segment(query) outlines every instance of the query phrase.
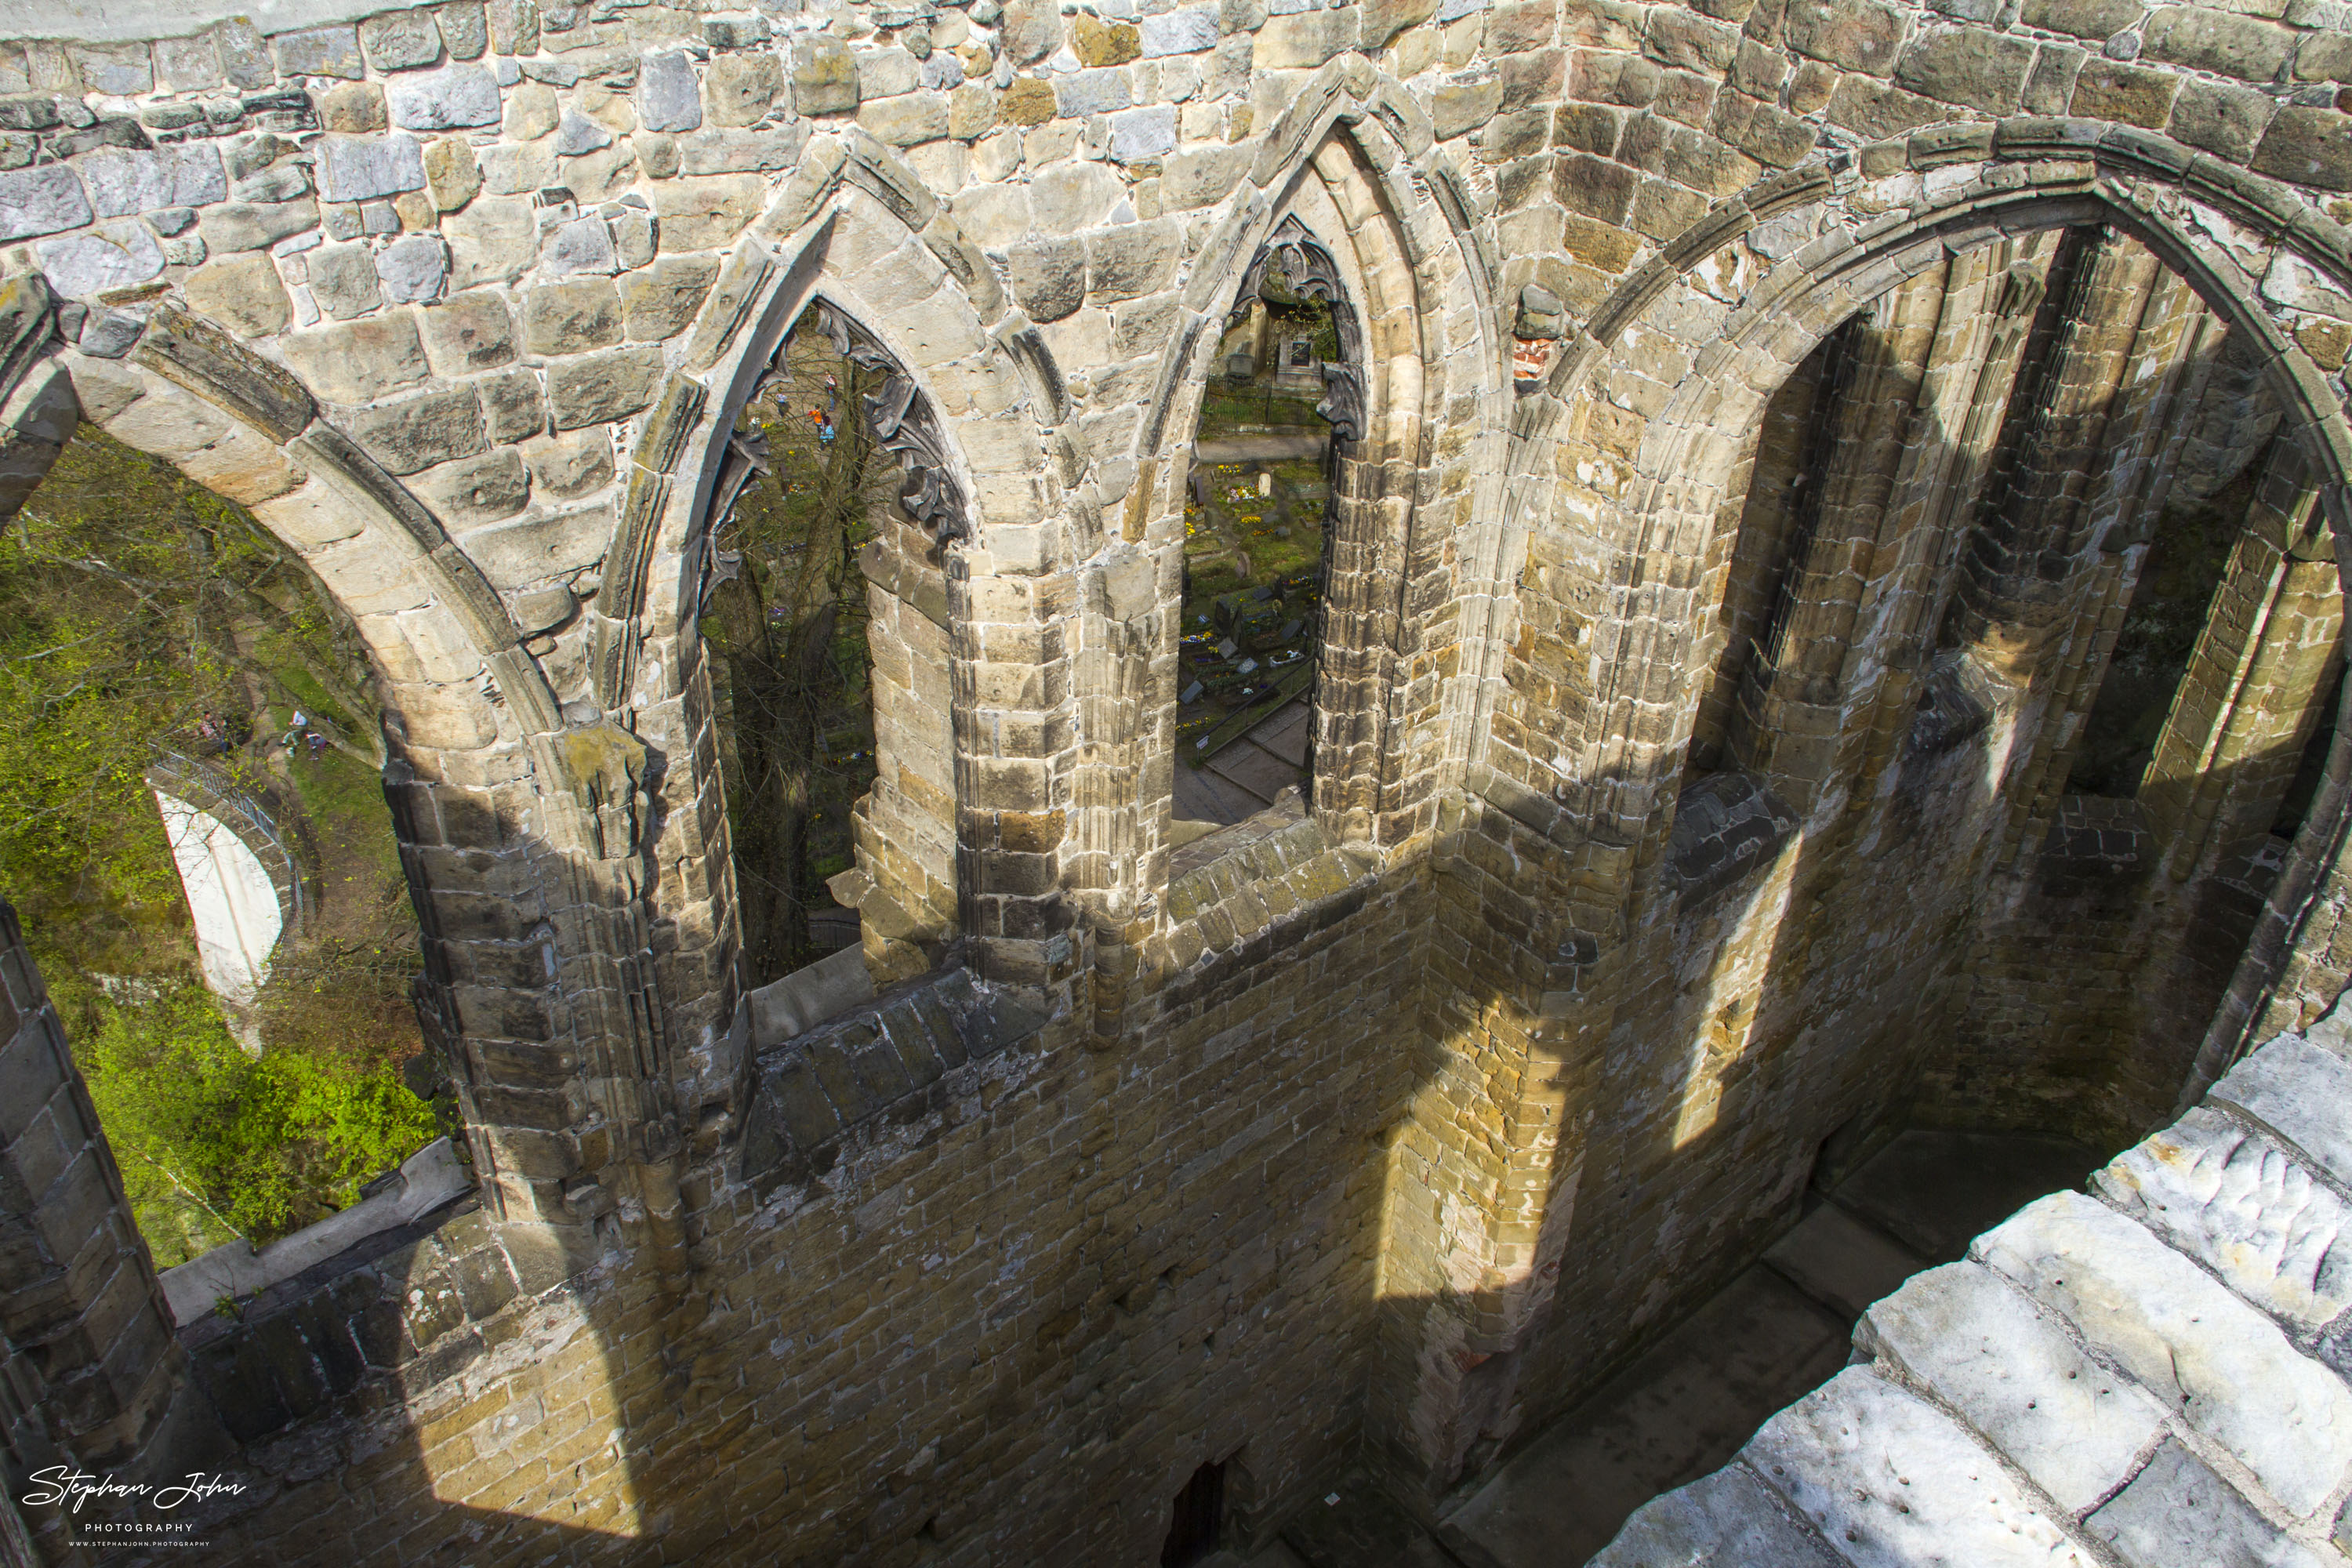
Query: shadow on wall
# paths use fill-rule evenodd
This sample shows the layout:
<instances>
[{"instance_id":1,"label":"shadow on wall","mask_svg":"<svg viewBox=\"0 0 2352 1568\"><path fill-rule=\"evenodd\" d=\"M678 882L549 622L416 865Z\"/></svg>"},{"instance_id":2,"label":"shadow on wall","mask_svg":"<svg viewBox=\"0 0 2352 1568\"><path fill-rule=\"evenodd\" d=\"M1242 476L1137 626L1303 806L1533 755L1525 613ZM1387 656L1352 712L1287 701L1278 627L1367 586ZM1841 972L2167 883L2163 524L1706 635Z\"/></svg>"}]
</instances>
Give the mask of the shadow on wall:
<instances>
[{"instance_id":1,"label":"shadow on wall","mask_svg":"<svg viewBox=\"0 0 2352 1568\"><path fill-rule=\"evenodd\" d=\"M1106 1121L1099 1058L1040 1037L959 971L898 990L761 1054L762 1096L743 1152L769 1201L754 1224L694 1239L723 1249L667 1274L645 1250L560 1284L530 1278L530 1253L466 1212L331 1280L298 1281L194 1347L234 1441L184 1446L157 1466L227 1469L252 1489L197 1521L213 1549L171 1561L309 1563L359 1560L604 1561L1103 1563L1157 1543L1201 1452L1229 1462L1226 1528L1242 1533L1342 1462L1358 1423L1380 1187L1364 1137L1400 1085L1381 1079L1395 1027L1375 1016L1341 1052L1317 1048L1335 1029L1286 1036L1257 994L1274 970L1370 966L1342 944L1404 941L1402 889L1368 875L1307 909L1295 925L1202 970L1172 1002L1169 1048L1137 1065L1213 1105L1221 1080L1242 1123L1129 1129L1076 1168L1046 1152L1049 1133ZM1086 1214L1165 1161L1166 1217L1150 1238L1094 1226L1088 1245L1052 1258L1056 1231L1089 1232ZM1041 1517L1063 1483L1018 1456L1042 1444L1080 1472L1084 1496L1119 1497L1089 1519ZM925 1220L901 1195L978 1173L995 1173L946 1224ZM914 1261L975 1220L992 1233L938 1271ZM1266 1050L1297 1058L1278 1083L1251 1071ZM1334 1321L1355 1330L1300 1354ZM57 1520L31 1510L46 1541L58 1540ZM1164 1447L1172 1480L1149 1475ZM713 1208L756 1207L738 1192Z\"/></svg>"},{"instance_id":2,"label":"shadow on wall","mask_svg":"<svg viewBox=\"0 0 2352 1568\"><path fill-rule=\"evenodd\" d=\"M2121 564L2060 470L2135 433L2119 391L2080 451L2051 445L2084 428L2079 411L2052 437L1996 521L2028 537L2002 589L2025 601L2063 658L1986 659L1944 611L1959 583L1955 556L1984 530L1972 482L1935 528L1917 529L1885 487L1858 504L1864 526L1810 538L1813 574L1861 591L1824 666L1808 665L1801 642L1739 700L1771 722L1717 773L1677 776L1685 753L1667 747L1655 776L1602 780L1588 795L1655 802L1632 843L1561 851L1496 807L1477 802L1441 854L1445 914L1433 936L1432 1016L1442 1040L1476 1058L1482 1037L1523 1031L1534 1094L1550 1106L1525 1134L1545 1163L1500 1174L1508 1262L1447 1280L1451 1205L1473 1200L1436 1182L1421 1279L1453 1289L1396 1291L1383 1305L1397 1415L1365 1435L1385 1472L1433 1496L1492 1463L1763 1250L1795 1217L1806 1185L1848 1169L1904 1121L2059 1133L2117 1150L2169 1117L2288 852L2270 828L2313 729L2317 689L2294 725L2221 754L2190 782L2210 815L2151 831L2137 803L2060 795L2074 710L2088 704L2139 557ZM1900 422L1904 473L1980 475L1991 431L1953 428L1926 402ZM1595 930L1592 881L1562 871L1531 905L1525 867L1619 864L1622 903ZM2344 803L2338 777L2301 827L2305 850L2325 847ZM1528 961L1547 960L1543 1016L1511 1019L1512 1000L1534 993ZM2141 819L2137 834L2081 830L2099 816ZM1795 624L1835 596L1798 590ZM1911 614L1888 612L1909 563ZM1434 1100L1414 1109L1432 1126L1454 1114ZM2202 718L2183 680L2179 724ZM1486 1092L1528 1093L1496 1074Z\"/></svg>"}]
</instances>

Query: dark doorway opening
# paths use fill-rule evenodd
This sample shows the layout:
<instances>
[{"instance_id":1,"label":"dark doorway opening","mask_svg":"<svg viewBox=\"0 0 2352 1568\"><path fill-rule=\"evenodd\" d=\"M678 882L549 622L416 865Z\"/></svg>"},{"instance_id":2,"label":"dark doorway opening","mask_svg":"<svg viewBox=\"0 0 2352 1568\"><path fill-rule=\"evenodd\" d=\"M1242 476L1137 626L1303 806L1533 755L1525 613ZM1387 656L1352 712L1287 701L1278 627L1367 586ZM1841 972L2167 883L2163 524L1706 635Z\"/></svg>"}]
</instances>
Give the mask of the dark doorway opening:
<instances>
[{"instance_id":1,"label":"dark doorway opening","mask_svg":"<svg viewBox=\"0 0 2352 1568\"><path fill-rule=\"evenodd\" d=\"M1161 1568L1189 1568L1216 1552L1222 1522L1225 1466L1221 1463L1205 1463L1197 1469L1175 1500L1171 1528L1160 1555Z\"/></svg>"}]
</instances>

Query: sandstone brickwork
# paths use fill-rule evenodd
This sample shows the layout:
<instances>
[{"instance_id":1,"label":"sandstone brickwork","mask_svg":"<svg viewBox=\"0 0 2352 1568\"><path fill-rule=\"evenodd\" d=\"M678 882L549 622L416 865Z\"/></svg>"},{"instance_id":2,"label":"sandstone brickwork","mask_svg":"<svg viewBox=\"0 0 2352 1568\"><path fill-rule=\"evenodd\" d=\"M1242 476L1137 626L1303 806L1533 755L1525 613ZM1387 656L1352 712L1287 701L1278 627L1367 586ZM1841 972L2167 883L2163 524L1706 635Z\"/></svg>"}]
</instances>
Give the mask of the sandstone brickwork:
<instances>
[{"instance_id":1,"label":"sandstone brickwork","mask_svg":"<svg viewBox=\"0 0 2352 1568\"><path fill-rule=\"evenodd\" d=\"M14 510L80 417L250 508L356 619L389 717L388 795L428 953L420 1006L458 1086L478 1209L223 1323L163 1325L38 1249L0 1258L0 1290L73 1289L6 1323L12 1364L7 1460L203 1450L255 1484L215 1519L215 1561L1150 1563L1188 1476L1225 1461L1232 1540L1256 1541L1353 1467L1423 1513L1769 1242L1814 1174L1905 1120L2033 1127L2128 1144L2228 1073L2247 1045L2318 1018L2352 974L2345 739L2294 831L2271 834L2339 661L2352 287L2352 25L2335 4L1918 5L1897 0L1221 2L829 0L758 10L470 0L371 14L319 1L274 32L210 13L142 23L15 3L0 58L0 506ZM905 498L867 552L878 774L835 894L858 909L869 985L848 1013L767 1038L740 976L719 736L696 624L736 413L796 321L835 317L887 373ZM1296 805L1180 847L1171 822L1182 541L1192 434L1226 315L1276 230L1311 239L1349 309L1351 428L1336 442L1310 787ZM2070 762L2173 494L2240 505L2239 542L2145 776L2127 798L2069 794ZM155 1329L87 1406L54 1392L91 1364L68 1327L103 1309ZM67 1193L45 1166L0 1211L33 1231ZM139 1272L121 1205L91 1200L121 1279ZM75 1562L63 1523L38 1518L39 1551Z\"/></svg>"}]
</instances>

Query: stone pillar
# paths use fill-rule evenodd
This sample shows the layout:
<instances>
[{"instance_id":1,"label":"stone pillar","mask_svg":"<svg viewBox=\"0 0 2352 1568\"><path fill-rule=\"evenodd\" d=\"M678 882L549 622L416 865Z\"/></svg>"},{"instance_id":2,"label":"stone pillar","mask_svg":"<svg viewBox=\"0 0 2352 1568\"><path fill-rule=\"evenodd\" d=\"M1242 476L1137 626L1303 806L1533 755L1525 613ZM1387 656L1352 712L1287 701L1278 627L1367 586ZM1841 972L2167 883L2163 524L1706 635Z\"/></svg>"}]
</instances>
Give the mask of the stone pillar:
<instances>
[{"instance_id":1,"label":"stone pillar","mask_svg":"<svg viewBox=\"0 0 2352 1568\"><path fill-rule=\"evenodd\" d=\"M857 563L867 580L870 688L877 772L874 786L854 809L858 865L830 883L836 900L859 910L864 957L878 985L886 986L924 973L938 963L958 930L954 734L950 719L951 640L946 579L939 549L918 528L885 514Z\"/></svg>"},{"instance_id":2,"label":"stone pillar","mask_svg":"<svg viewBox=\"0 0 2352 1568\"><path fill-rule=\"evenodd\" d=\"M132 1480L192 1436L206 1407L187 1379L187 1363L144 1243L135 1230L118 1171L47 995L26 952L13 909L0 902L0 1328L6 1356L4 1484L17 1494L27 1472L61 1462Z\"/></svg>"},{"instance_id":3,"label":"stone pillar","mask_svg":"<svg viewBox=\"0 0 2352 1568\"><path fill-rule=\"evenodd\" d=\"M2047 553L2042 571L2071 585L2072 605L2052 602L2053 618L2042 621L2042 654L2030 671L2012 668L2020 737L2005 776L2010 801L2003 854L2012 860L2036 853L2065 789L2074 737L2089 715L2130 603L2147 541L2167 502L2188 434L2182 414L2192 406L2220 341L2221 325L2182 279L2160 270L2135 312L2118 384L2092 442L2070 460L2089 475L2089 485L2068 524L2071 541L2065 553ZM1989 649L1980 645L1973 650L1983 664Z\"/></svg>"},{"instance_id":4,"label":"stone pillar","mask_svg":"<svg viewBox=\"0 0 2352 1568\"><path fill-rule=\"evenodd\" d=\"M1803 813L1832 782L1841 744L1843 710L1858 610L1879 569L1877 547L1932 353L1946 288L1946 268L1933 268L1886 294L1857 320L1844 351L1849 367L1822 431L1821 472L1806 476L1798 540L1743 681L1727 745L1730 758Z\"/></svg>"},{"instance_id":5,"label":"stone pillar","mask_svg":"<svg viewBox=\"0 0 2352 1568\"><path fill-rule=\"evenodd\" d=\"M2020 688L2031 682L2051 644L2070 626L2080 590L2074 577L2085 500L2097 480L2096 460L2105 448L2107 421L2126 384L2145 306L2163 269L2137 241L2101 230L2070 233L2062 242L2002 432L2001 450L1979 505L1977 525L1967 549L1956 610L1958 636L1993 676Z\"/></svg>"},{"instance_id":6,"label":"stone pillar","mask_svg":"<svg viewBox=\"0 0 2352 1568\"><path fill-rule=\"evenodd\" d=\"M2265 830L2322 716L2318 708L2337 658L2343 617L2342 588L2315 483L2302 454L2288 441L2273 447L2232 554L2137 794L2174 881L2187 880L2208 849Z\"/></svg>"}]
</instances>

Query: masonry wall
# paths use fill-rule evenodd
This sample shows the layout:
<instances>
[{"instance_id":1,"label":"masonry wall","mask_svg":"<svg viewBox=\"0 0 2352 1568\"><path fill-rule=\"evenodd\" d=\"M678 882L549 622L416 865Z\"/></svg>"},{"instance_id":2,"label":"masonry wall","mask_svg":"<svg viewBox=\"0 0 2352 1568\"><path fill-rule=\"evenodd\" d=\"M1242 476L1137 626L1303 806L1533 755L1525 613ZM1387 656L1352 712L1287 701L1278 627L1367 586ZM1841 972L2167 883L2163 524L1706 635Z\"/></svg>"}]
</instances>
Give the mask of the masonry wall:
<instances>
[{"instance_id":1,"label":"masonry wall","mask_svg":"<svg viewBox=\"0 0 2352 1568\"><path fill-rule=\"evenodd\" d=\"M2018 868L2062 816L2065 755L2129 573L2134 498L2082 480L2158 471L2198 320L2241 337L2310 471L2305 516L2342 522L2352 179L2352 37L2336 7L2027 7L1977 22L1892 4L1114 6L821 5L776 13L453 4L260 33L226 19L172 38L44 40L38 17L0 48L0 363L12 506L78 416L183 465L300 550L366 635L392 723L388 789L428 949L427 1019L461 1089L481 1206L334 1306L305 1296L266 1342L287 1423L211 1440L258 1489L221 1516L216 1559L416 1561L454 1542L485 1561L1150 1562L1186 1476L1229 1459L1238 1532L1256 1537L1358 1462L1426 1510L1769 1238L1828 1140L1937 1109L2066 1124L2078 1082L2114 1127L2342 989L2346 757L2249 918L2244 959L2149 1052L2128 1017L2084 1006L2084 1049L2031 1016L1978 1052L1983 1100L1936 1067L2036 985L2125 999L2052 974L2065 904L2015 927ZM909 390L905 461L930 509L866 563L891 693L856 877L877 1004L795 1045L744 1033L716 742L694 624L727 429L778 341L818 300L861 324ZM1309 810L1171 851L1168 826L1186 443L1225 312L1265 237L1294 217L1323 245L1365 325L1365 434L1347 460ZM1748 489L1784 469L1764 406L1829 332L1867 308L1880 333L1843 481L1812 537L1779 664L1707 709L1720 754L1689 753L1716 656ZM2044 435L2027 542L1979 573L1968 647L1938 640L2059 229L2107 231L2072 402ZM952 1062L923 1009L954 990L1024 1024ZM808 1159L753 1161L802 1070ZM2139 958L2094 931L2068 960L2113 978ZM2179 901L2224 880L2217 832ZM196 1389L166 1347L134 1376Z\"/></svg>"}]
</instances>

